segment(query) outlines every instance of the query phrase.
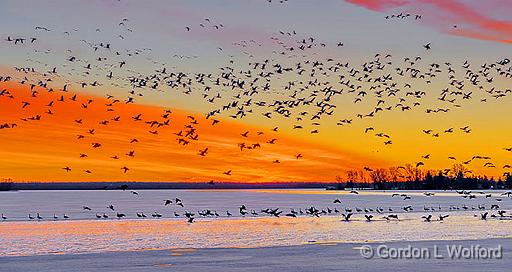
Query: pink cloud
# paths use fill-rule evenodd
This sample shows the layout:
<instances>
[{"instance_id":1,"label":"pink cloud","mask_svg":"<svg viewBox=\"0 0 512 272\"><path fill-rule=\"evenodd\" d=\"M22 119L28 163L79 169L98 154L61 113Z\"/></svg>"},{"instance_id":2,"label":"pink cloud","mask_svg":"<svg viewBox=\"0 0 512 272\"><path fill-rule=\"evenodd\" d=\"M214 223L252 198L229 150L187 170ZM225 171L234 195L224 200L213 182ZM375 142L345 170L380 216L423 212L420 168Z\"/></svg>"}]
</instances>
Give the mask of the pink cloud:
<instances>
[{"instance_id":1,"label":"pink cloud","mask_svg":"<svg viewBox=\"0 0 512 272\"><path fill-rule=\"evenodd\" d=\"M387 9L390 9L403 6L408 4L411 1L405 0L347 0L345 1L356 5L357 5L376 11L383 11Z\"/></svg>"},{"instance_id":2,"label":"pink cloud","mask_svg":"<svg viewBox=\"0 0 512 272\"><path fill-rule=\"evenodd\" d=\"M512 39L512 20L501 20L488 16L482 12L482 2L469 2L437 0L425 0L421 1L415 0L346 0L346 2L379 12L410 12L423 15L420 22L432 27L444 33L476 39L510 43ZM484 2L486 10L491 10L495 9L501 12L512 12L512 5L504 5L502 0L489 0Z\"/></svg>"}]
</instances>

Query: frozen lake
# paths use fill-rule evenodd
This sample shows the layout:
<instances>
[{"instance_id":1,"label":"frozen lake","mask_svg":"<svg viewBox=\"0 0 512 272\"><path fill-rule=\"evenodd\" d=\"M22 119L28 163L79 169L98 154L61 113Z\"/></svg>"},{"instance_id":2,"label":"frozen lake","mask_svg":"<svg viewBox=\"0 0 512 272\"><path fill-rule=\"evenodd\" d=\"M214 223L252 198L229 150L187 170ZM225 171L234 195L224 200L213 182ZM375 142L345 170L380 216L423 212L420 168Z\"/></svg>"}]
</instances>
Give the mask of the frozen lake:
<instances>
[{"instance_id":1,"label":"frozen lake","mask_svg":"<svg viewBox=\"0 0 512 272\"><path fill-rule=\"evenodd\" d=\"M309 189L295 190L139 190L137 195L130 191L25 191L0 193L0 211L7 219L0 223L0 255L25 255L144 250L152 249L287 246L315 243L351 243L397 241L485 239L512 237L512 222L509 217L512 213L512 197L504 196L505 191L475 191L462 194L455 191L432 191L433 195L428 196L420 191L360 191L356 194L345 191L332 191ZM277 209L283 210L279 218L260 212L264 209ZM183 215L186 211L194 213L195 221L191 225ZM316 207L319 217L305 213L309 207ZM219 215L200 216L198 212L206 210ZM239 211L240 206L245 204L248 215L242 216ZM344 221L342 214L354 213L348 222ZM292 209L298 213L296 218L286 216ZM115 219L118 212L127 215L122 220ZM432 222L426 222L422 217L432 214ZM384 219L388 215L398 215L399 221L394 218ZM365 215L373 215L372 222L367 222ZM481 220L481 214L488 212L487 220ZM176 205L176 197L182 201L183 207ZM438 220L439 215L450 215L442 221ZM153 213L161 214L162 218L152 218ZM137 213L147 215L145 219L138 218ZM96 215L103 217L104 213L109 219L97 219ZM173 202L164 206L167 199ZM85 210L82 206L88 206L91 210ZM506 211L502 217L498 211ZM113 205L114 211L110 209L108 205ZM65 213L70 219L63 219ZM252 216L251 210L258 214Z\"/></svg>"}]
</instances>

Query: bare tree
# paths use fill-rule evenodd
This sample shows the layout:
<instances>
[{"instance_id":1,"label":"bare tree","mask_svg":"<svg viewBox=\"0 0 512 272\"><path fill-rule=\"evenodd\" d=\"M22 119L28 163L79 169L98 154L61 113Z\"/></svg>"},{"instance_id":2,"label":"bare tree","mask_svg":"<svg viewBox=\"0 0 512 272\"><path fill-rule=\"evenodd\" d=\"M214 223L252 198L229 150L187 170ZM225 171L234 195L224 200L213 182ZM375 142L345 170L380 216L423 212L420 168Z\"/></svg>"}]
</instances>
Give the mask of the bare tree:
<instances>
[{"instance_id":1,"label":"bare tree","mask_svg":"<svg viewBox=\"0 0 512 272\"><path fill-rule=\"evenodd\" d=\"M350 182L356 182L358 177L358 172L355 170L348 170L346 173L347 177L347 181Z\"/></svg>"},{"instance_id":2,"label":"bare tree","mask_svg":"<svg viewBox=\"0 0 512 272\"><path fill-rule=\"evenodd\" d=\"M398 181L401 175L398 167L390 167L388 170L388 175L389 181L396 182Z\"/></svg>"},{"instance_id":3,"label":"bare tree","mask_svg":"<svg viewBox=\"0 0 512 272\"><path fill-rule=\"evenodd\" d=\"M388 180L388 172L386 169L382 168L378 168L371 172L370 173L370 177L373 182L378 183L387 182Z\"/></svg>"},{"instance_id":4,"label":"bare tree","mask_svg":"<svg viewBox=\"0 0 512 272\"><path fill-rule=\"evenodd\" d=\"M421 180L423 179L425 175L424 171L410 164L406 164L405 167L405 178L409 181L416 181Z\"/></svg>"},{"instance_id":5,"label":"bare tree","mask_svg":"<svg viewBox=\"0 0 512 272\"><path fill-rule=\"evenodd\" d=\"M365 182L367 181L367 177L365 172L362 170L358 170L360 171L356 171L358 172L359 180L361 182Z\"/></svg>"},{"instance_id":6,"label":"bare tree","mask_svg":"<svg viewBox=\"0 0 512 272\"><path fill-rule=\"evenodd\" d=\"M456 178L463 178L465 173L466 173L467 169L463 164L457 163L458 164L454 164L450 170L450 173L451 177Z\"/></svg>"}]
</instances>

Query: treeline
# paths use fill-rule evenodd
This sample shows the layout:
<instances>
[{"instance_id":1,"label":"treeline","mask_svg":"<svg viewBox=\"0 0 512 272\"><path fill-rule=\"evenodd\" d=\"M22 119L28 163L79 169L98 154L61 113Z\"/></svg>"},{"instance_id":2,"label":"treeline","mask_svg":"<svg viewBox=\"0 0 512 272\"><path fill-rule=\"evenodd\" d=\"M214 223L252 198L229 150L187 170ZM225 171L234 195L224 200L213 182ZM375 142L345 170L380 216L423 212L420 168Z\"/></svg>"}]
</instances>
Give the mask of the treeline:
<instances>
[{"instance_id":1,"label":"treeline","mask_svg":"<svg viewBox=\"0 0 512 272\"><path fill-rule=\"evenodd\" d=\"M473 175L471 171L467 169L462 165L456 163L451 169L437 170L425 170L409 165L401 167L396 167L372 169L368 168L360 170L348 170L345 177L337 176L338 189L351 188L365 188L383 190L459 190L512 189L512 176L509 172L497 179L490 177Z\"/></svg>"},{"instance_id":2,"label":"treeline","mask_svg":"<svg viewBox=\"0 0 512 272\"><path fill-rule=\"evenodd\" d=\"M140 190L163 189L280 189L285 188L289 189L302 188L324 188L327 186L336 186L337 184L333 182L326 183L322 182L292 182L270 183L258 183L214 182L216 183L208 182L2 182L0 179L0 191L19 190Z\"/></svg>"}]
</instances>

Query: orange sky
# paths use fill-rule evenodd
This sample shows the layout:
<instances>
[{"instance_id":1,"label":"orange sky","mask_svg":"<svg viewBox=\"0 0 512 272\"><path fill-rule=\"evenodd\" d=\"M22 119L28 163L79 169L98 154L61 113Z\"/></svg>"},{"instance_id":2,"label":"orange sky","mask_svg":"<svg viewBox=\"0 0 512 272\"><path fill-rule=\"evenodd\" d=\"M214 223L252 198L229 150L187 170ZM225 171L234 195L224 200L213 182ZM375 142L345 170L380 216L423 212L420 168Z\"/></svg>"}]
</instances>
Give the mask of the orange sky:
<instances>
[{"instance_id":1,"label":"orange sky","mask_svg":"<svg viewBox=\"0 0 512 272\"><path fill-rule=\"evenodd\" d=\"M402 0L332 0L334 1L288 3L277 8L257 1L239 1L232 5L219 5L212 1L201 3L186 0L177 7L159 3L148 7L141 2L81 4L57 1L52 5L34 2L31 10L14 0L0 9L1 37L27 38L27 43L0 42L0 75L13 75L13 81L47 82L60 87L67 83L80 94L76 102L69 100L74 94L61 92L47 93L42 87L36 97L31 97L29 87L13 83L0 83L0 92L6 87L15 97L0 96L0 124L17 123L16 129L0 129L0 180L10 178L16 181L236 181L244 182L333 181L337 175L345 176L345 170L422 163L421 169L446 169L463 162L476 175L499 177L512 169L512 129L508 124L511 115L510 96L497 96L498 92L509 92L512 81L509 64L498 64L508 56L512 24L508 15L511 5L501 0L484 1ZM199 139L186 146L178 145L176 133L190 122L189 113L197 117ZM388 65L367 74L368 82L339 68L340 64L357 69L382 58L385 53ZM156 136L147 131L154 130L142 121L136 123L131 117L141 112L143 120L163 121L164 106L172 108L170 125L160 128ZM292 112L287 116L276 111L272 101L283 101L315 98L315 102L287 108ZM429 80L399 74L396 69L406 70L413 67L422 71L432 71L433 64L441 64L441 73L431 74ZM212 127L203 114L237 101L238 106L223 110L221 123ZM116 103L108 113L106 94L136 97L136 104ZM380 96L383 76L390 76L401 94ZM158 87L133 88L128 79L154 78L160 78ZM170 73L185 73L191 84L168 86ZM220 78L230 68L236 76L222 84L200 81L196 77ZM232 85L237 78L259 90L247 96ZM313 121L313 115L325 101L337 107ZM327 97L317 90L321 85L306 83L313 81L344 93ZM316 41L310 50L297 50L297 43L310 37ZM491 71L477 84L469 80L469 73L485 74L486 68ZM263 148L239 151L238 143L259 144ZM274 73L271 64L294 69L284 73ZM47 114L47 102L54 100L53 115ZM405 88L425 93L420 97L409 95ZM43 116L41 121L21 121L37 114ZM246 112L245 118L231 119L237 111ZM463 96L458 91L457 81L464 82ZM264 61L270 61L265 69L253 66ZM89 99L95 101L84 110L81 105ZM275 76L256 76L260 69ZM439 99L445 90L453 100ZM206 157L199 156L198 151L209 147ZM30 18L26 24L19 24L19 16ZM391 16L410 13L410 17L398 19ZM450 113L431 113L432 109L444 109ZM487 156L490 160L471 160L476 156ZM442 63L453 66L453 76ZM275 145L265 143L272 138L278 138ZM268 92L260 83L268 79ZM22 101L31 102L30 106L22 109ZM266 21L255 25L263 13ZM125 166L131 169L126 175L120 169ZM68 174L61 169L67 166L73 169ZM314 61L321 63L321 69L311 65ZM75 124L74 119L83 119L83 125ZM310 72L300 72L297 63ZM96 134L90 135L86 130L95 128ZM101 143L101 148L92 148L92 143ZM274 125L279 127L279 133L271 132ZM135 158L124 155L135 150ZM239 134L249 130L248 139ZM77 140L77 134L86 135L85 139ZM233 175L227 176L223 172L232 169ZM424 48L427 43L432 45L431 51ZM411 111L403 110L404 105L411 106ZM67 102L57 101L62 94ZM100 125L101 120L107 120L109 125ZM131 138L138 138L138 143L130 143ZM79 158L80 153L87 154L87 158ZM148 12L140 13L141 8L148 8ZM305 158L295 159L299 152ZM414 64L404 60L415 58ZM271 119L262 116L271 112ZM264 107L255 102L266 102ZM76 13L77 4L82 13ZM111 120L120 115L120 121Z\"/></svg>"},{"instance_id":2,"label":"orange sky","mask_svg":"<svg viewBox=\"0 0 512 272\"><path fill-rule=\"evenodd\" d=\"M0 90L6 89L15 97L0 96L0 113L3 123L16 123L19 127L0 130L0 178L10 178L17 181L210 181L273 182L302 181L333 181L336 175L343 175L347 169L377 164L367 158L329 147L294 139L281 133L265 130L263 135L257 135L258 128L223 120L214 126L200 114L172 109L170 125L158 129L149 127L144 121L156 120L163 123L163 108L117 102L108 113L106 104L112 103L105 98L78 95L76 101L70 101L73 93L59 91L48 93L42 88L36 88L39 92L36 98L31 96L30 86L11 83L1 83ZM197 141L189 140L190 144L186 146L179 145L175 134L192 121L187 115L193 115L199 124L194 125L199 136ZM262 148L240 151L239 143L253 144L260 143ZM38 114L42 116L40 121L21 121ZM210 149L205 157L198 156L198 151L207 147ZM135 121L131 118L141 112L143 121ZM81 106L90 99L94 101L85 109ZM135 158L125 155L131 150L135 150ZM131 169L125 175L121 169L125 166ZM239 134L249 130L247 139ZM31 103L22 110L22 101ZM266 142L277 137L275 145ZM88 134L88 129L95 129L95 135ZM67 166L73 169L67 173L62 168ZM222 173L232 169L231 177ZM100 143L101 147L93 148L92 143ZM104 120L110 121L107 125L98 124ZM77 140L77 135L85 135L84 139ZM300 153L304 157L298 160L295 156ZM46 106L50 101L54 101L53 107ZM66 102L58 101L63 94ZM158 136L148 132L158 130ZM129 143L135 137L139 143ZM80 158L80 153L86 154L87 158ZM74 122L82 118L82 125ZM114 161L111 157L116 155L120 158ZM116 116L120 116L119 121L112 121ZM45 113L50 108L52 115ZM277 159L281 163L272 163Z\"/></svg>"}]
</instances>

